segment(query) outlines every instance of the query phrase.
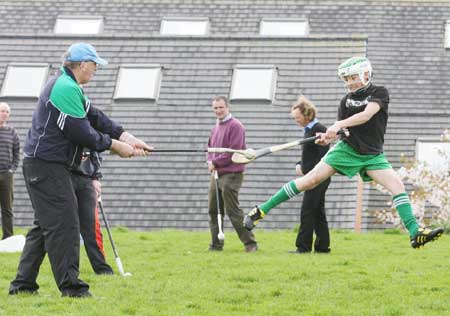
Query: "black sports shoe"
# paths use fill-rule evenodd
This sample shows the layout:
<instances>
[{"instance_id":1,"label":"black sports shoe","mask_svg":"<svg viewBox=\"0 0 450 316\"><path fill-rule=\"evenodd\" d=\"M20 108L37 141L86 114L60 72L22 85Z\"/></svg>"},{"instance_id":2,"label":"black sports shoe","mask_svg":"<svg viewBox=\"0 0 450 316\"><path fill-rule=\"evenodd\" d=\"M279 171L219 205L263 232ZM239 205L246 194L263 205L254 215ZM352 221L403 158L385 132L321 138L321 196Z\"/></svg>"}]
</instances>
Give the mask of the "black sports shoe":
<instances>
[{"instance_id":1,"label":"black sports shoe","mask_svg":"<svg viewBox=\"0 0 450 316\"><path fill-rule=\"evenodd\" d=\"M211 251L223 251L223 246L221 246L209 245L208 250Z\"/></svg>"},{"instance_id":2,"label":"black sports shoe","mask_svg":"<svg viewBox=\"0 0 450 316\"><path fill-rule=\"evenodd\" d=\"M297 248L296 250L292 250L288 251L288 253L293 254L311 254L311 251L301 250L303 249Z\"/></svg>"},{"instance_id":3,"label":"black sports shoe","mask_svg":"<svg viewBox=\"0 0 450 316\"><path fill-rule=\"evenodd\" d=\"M245 252L250 253L256 252L258 249L258 248L257 244L253 244L245 246Z\"/></svg>"},{"instance_id":4,"label":"black sports shoe","mask_svg":"<svg viewBox=\"0 0 450 316\"><path fill-rule=\"evenodd\" d=\"M259 206L255 206L255 208L245 216L243 221L243 225L247 230L251 230L255 227L259 220L260 220L265 217L265 213L261 211L258 207Z\"/></svg>"},{"instance_id":5,"label":"black sports shoe","mask_svg":"<svg viewBox=\"0 0 450 316\"><path fill-rule=\"evenodd\" d=\"M32 295L37 295L38 293L38 291L37 290L24 288L20 289L14 288L16 289L10 289L9 291L9 295L27 294Z\"/></svg>"},{"instance_id":6,"label":"black sports shoe","mask_svg":"<svg viewBox=\"0 0 450 316\"><path fill-rule=\"evenodd\" d=\"M115 273L111 270L107 269L103 270L97 270L96 275L112 275Z\"/></svg>"},{"instance_id":7,"label":"black sports shoe","mask_svg":"<svg viewBox=\"0 0 450 316\"><path fill-rule=\"evenodd\" d=\"M432 230L428 228L419 228L418 232L415 236L411 238L411 246L414 248L418 248L425 245L427 243L431 241L433 241L437 239L443 234L444 230L443 228L437 228Z\"/></svg>"},{"instance_id":8,"label":"black sports shoe","mask_svg":"<svg viewBox=\"0 0 450 316\"><path fill-rule=\"evenodd\" d=\"M63 290L61 296L63 297L80 298L85 298L92 297L92 295L88 290L80 291L82 292L75 291Z\"/></svg>"}]
</instances>

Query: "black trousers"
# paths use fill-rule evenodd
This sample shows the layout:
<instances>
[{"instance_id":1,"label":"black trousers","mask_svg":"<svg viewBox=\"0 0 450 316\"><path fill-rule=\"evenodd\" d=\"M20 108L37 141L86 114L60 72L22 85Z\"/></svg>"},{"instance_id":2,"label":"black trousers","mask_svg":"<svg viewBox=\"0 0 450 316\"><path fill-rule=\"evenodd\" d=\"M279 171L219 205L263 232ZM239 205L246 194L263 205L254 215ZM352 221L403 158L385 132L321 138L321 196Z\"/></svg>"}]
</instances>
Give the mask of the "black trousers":
<instances>
[{"instance_id":1,"label":"black trousers","mask_svg":"<svg viewBox=\"0 0 450 316\"><path fill-rule=\"evenodd\" d=\"M72 180L78 204L78 210L80 225L80 232L83 239L86 252L92 267L96 274L109 274L113 273L112 268L106 263L103 246L103 238L98 215L97 196L92 179L86 176L72 174Z\"/></svg>"},{"instance_id":2,"label":"black trousers","mask_svg":"<svg viewBox=\"0 0 450 316\"><path fill-rule=\"evenodd\" d=\"M241 242L246 246L252 246L257 244L253 233L244 228L243 223L244 214L239 204L239 191L242 185L244 177L243 173L230 173L221 175L218 180L219 202L223 228L224 213L227 214ZM223 248L223 242L218 239L219 228L217 218L218 212L214 177L211 177L208 196L209 212L209 223L211 235L211 246L219 249Z\"/></svg>"},{"instance_id":3,"label":"black trousers","mask_svg":"<svg viewBox=\"0 0 450 316\"><path fill-rule=\"evenodd\" d=\"M13 235L13 215L12 211L13 197L13 173L9 172L0 172L0 196L1 216L3 237L1 238L3 239L7 238Z\"/></svg>"},{"instance_id":4,"label":"black trousers","mask_svg":"<svg viewBox=\"0 0 450 316\"><path fill-rule=\"evenodd\" d=\"M314 244L314 250L317 252L330 252L330 241L329 230L325 210L325 197L326 191L330 183L330 179L327 179L315 188L304 192L304 195L301 209L300 226L296 241L296 246L299 252L312 252L313 236L314 232L316 236Z\"/></svg>"},{"instance_id":5,"label":"black trousers","mask_svg":"<svg viewBox=\"0 0 450 316\"><path fill-rule=\"evenodd\" d=\"M47 252L55 281L60 291L67 295L76 295L88 291L89 285L79 279L79 255L80 231L79 227L78 206L69 170L62 164L46 162L38 159L25 158L23 162L23 172L25 181L34 211L34 227L27 233L26 242L20 260L16 277L11 283L9 292L22 291L36 291L39 287L36 281L40 266Z\"/></svg>"}]
</instances>

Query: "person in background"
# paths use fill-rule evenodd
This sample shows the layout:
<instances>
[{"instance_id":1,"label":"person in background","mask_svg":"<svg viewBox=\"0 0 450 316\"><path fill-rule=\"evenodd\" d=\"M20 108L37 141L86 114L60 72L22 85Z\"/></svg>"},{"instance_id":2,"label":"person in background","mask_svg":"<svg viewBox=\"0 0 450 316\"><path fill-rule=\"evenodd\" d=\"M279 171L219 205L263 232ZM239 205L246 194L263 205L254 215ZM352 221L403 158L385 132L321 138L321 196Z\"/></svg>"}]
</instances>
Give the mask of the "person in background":
<instances>
[{"instance_id":1,"label":"person in background","mask_svg":"<svg viewBox=\"0 0 450 316\"><path fill-rule=\"evenodd\" d=\"M209 153L207 156L208 171L213 175L214 171L218 173L218 177L219 202L221 210L227 214L236 232L244 246L246 252L253 252L257 251L257 243L253 234L242 226L244 215L242 210L239 205L239 191L243 183L245 164L236 164L232 162L230 153ZM215 126L211 131L208 143L208 147L222 147L234 149L246 149L245 136L245 129L242 123L232 116L227 98L223 96L216 96L212 102L212 109L216 115L217 121ZM211 243L208 250L215 251L222 251L224 245L223 240L218 239L219 228L217 219L218 213L214 178L212 175L211 179L208 197L209 209L209 223L211 234ZM224 214L221 214L223 224L223 218Z\"/></svg>"},{"instance_id":2,"label":"person in background","mask_svg":"<svg viewBox=\"0 0 450 316\"><path fill-rule=\"evenodd\" d=\"M325 195L331 180L329 178L313 189L305 192L303 198L300 217L300 226L295 245L296 249L293 253L309 253L312 251L313 239L313 234L315 234L314 251L317 253L326 253L330 252L330 237L327 219L325 209ZM317 110L313 103L309 101L306 97L301 96L291 109L291 115L298 125L304 128L304 137L306 138L314 136L318 133L325 133L327 128L318 121L317 116ZM313 142L302 145L302 160L297 163L296 168L296 174L302 176L308 173L319 162L329 149L329 145L321 146Z\"/></svg>"},{"instance_id":3,"label":"person in background","mask_svg":"<svg viewBox=\"0 0 450 316\"><path fill-rule=\"evenodd\" d=\"M14 187L13 180L13 175L19 164L20 143L18 135L13 127L7 123L10 116L10 108L7 102L0 102L0 202L1 210L2 230L3 234L2 239L5 239L13 235L13 213L12 209L13 205L13 191Z\"/></svg>"},{"instance_id":4,"label":"person in background","mask_svg":"<svg viewBox=\"0 0 450 316\"><path fill-rule=\"evenodd\" d=\"M72 174L72 180L78 204L78 209L80 225L80 233L83 239L86 252L92 267L95 273L100 275L107 274L114 274L110 265L106 263L103 241L98 211L98 199L101 194L101 184L100 179L102 178L101 167L102 159L100 153L84 148L82 158L80 164L71 170Z\"/></svg>"}]
</instances>

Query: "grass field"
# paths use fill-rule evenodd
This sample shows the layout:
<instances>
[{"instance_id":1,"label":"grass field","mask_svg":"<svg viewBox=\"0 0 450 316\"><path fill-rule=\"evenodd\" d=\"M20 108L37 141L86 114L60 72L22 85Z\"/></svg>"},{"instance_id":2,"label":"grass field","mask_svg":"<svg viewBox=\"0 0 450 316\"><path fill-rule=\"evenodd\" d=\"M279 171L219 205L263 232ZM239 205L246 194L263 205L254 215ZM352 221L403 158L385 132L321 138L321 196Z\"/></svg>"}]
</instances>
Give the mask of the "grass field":
<instances>
[{"instance_id":1,"label":"grass field","mask_svg":"<svg viewBox=\"0 0 450 316\"><path fill-rule=\"evenodd\" d=\"M21 315L199 315L319 315L323 316L344 315L410 316L419 315L450 315L450 239L448 235L420 250L410 249L407 236L398 232L357 234L350 232L332 231L332 253L299 255L286 253L293 248L295 236L294 231L267 232L255 230L261 251L249 254L245 253L235 234L228 230L225 251L212 253L207 251L209 236L207 232L168 231L150 232L136 232L117 227L113 233L125 270L133 273L132 277L110 276L96 276L91 269L83 249L81 257L80 278L90 284L93 298L83 299L61 298L53 279L47 258L43 264L38 281L41 287L38 295L7 296L7 289L16 272L19 254L0 254L0 315L10 316ZM109 242L105 240L109 263L116 269Z\"/></svg>"}]
</instances>

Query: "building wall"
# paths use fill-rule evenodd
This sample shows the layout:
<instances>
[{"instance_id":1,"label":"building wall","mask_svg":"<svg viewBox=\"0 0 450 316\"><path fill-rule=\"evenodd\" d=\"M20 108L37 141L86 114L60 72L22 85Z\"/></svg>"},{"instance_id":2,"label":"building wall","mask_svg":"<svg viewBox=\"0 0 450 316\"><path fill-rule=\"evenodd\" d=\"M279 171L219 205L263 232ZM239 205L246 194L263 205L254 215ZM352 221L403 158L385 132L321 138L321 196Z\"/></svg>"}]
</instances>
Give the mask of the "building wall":
<instances>
[{"instance_id":1,"label":"building wall","mask_svg":"<svg viewBox=\"0 0 450 316\"><path fill-rule=\"evenodd\" d=\"M305 94L318 105L320 120L329 126L335 120L337 104L345 92L342 84L336 77L336 66L344 59L353 55L367 55L373 63L376 82L386 86L391 93L390 116L385 148L388 158L398 167L401 152L413 157L415 138L423 136L436 136L450 124L450 109L448 105L450 55L443 45L445 20L450 19L450 4L444 1L177 1L74 1L70 3L59 1L3 1L0 8L3 18L0 22L0 78L3 82L8 62L48 62L54 72L58 69L61 55L71 43L82 40L91 42L110 63L109 67L99 70L93 82L86 86L86 91L93 103L123 124L125 128L156 147L204 148L214 120L209 101L216 94L229 95L233 67L237 64L270 64L278 67L277 92L273 104L261 102L233 103L232 111L247 127L248 147L257 148L290 141L303 136L289 116L289 108L300 94ZM203 155L193 154L154 155L125 161L107 154L104 165L104 203L112 223L139 229L174 228L207 229L207 191L209 179ZM271 155L248 165L245 180L241 193L241 206L247 210L266 199L294 176L294 163L300 159L300 148ZM160 98L156 101L112 101L119 65L131 63L154 63L164 66ZM354 220L356 181L335 175L327 196L327 207L331 226L337 228L352 228ZM260 19L274 17L300 17L309 19L311 34L306 38L260 38L258 34ZM92 37L52 35L55 19L59 15L85 15L104 16L104 34ZM166 37L158 35L161 17L198 16L210 18L211 31L208 37ZM262 222L262 228L292 228L298 223L301 195L273 211L271 216ZM36 100L8 98L13 110L12 123L18 129L23 143ZM16 198L15 203L16 225L31 225L32 213L20 171L16 176ZM386 197L365 185L364 208L384 208ZM379 228L365 211L363 225L365 229Z\"/></svg>"}]
</instances>

